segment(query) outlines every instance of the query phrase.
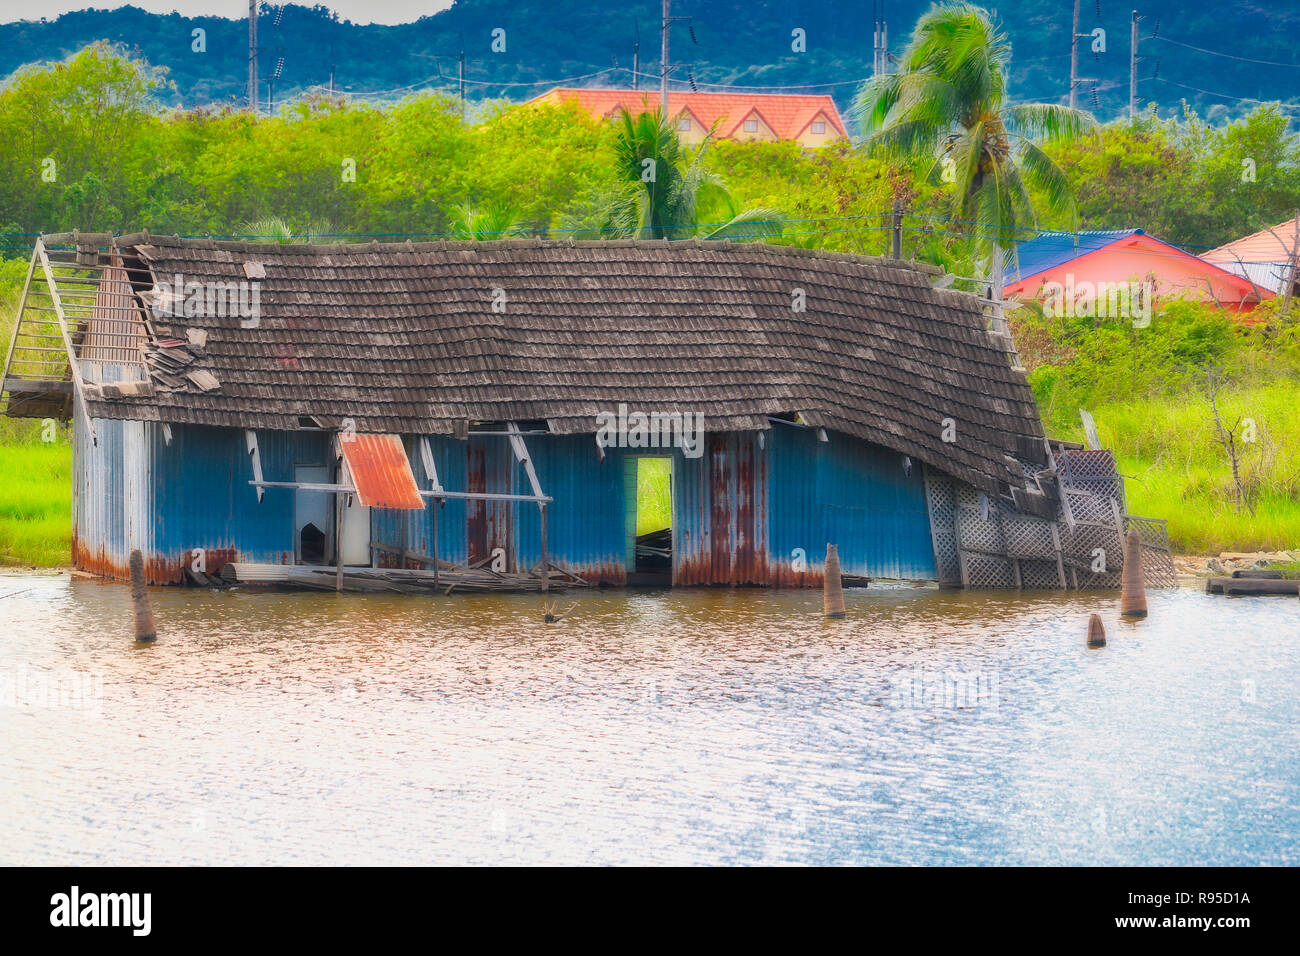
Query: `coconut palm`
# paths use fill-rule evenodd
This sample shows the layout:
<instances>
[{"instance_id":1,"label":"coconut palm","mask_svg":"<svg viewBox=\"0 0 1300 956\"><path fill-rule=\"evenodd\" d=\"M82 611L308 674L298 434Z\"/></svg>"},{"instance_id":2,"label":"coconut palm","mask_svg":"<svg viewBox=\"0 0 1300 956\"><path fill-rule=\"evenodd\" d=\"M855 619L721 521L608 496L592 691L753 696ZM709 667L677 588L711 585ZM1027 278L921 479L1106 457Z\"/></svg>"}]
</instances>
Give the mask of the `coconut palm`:
<instances>
[{"instance_id":1,"label":"coconut palm","mask_svg":"<svg viewBox=\"0 0 1300 956\"><path fill-rule=\"evenodd\" d=\"M258 219L243 222L239 227L241 234L261 241L285 244L290 243L309 243L318 238L336 235L335 227L329 221L317 219L311 221L305 231L297 232L284 218L277 216L265 216Z\"/></svg>"},{"instance_id":2,"label":"coconut palm","mask_svg":"<svg viewBox=\"0 0 1300 956\"><path fill-rule=\"evenodd\" d=\"M522 226L517 211L508 204L492 202L480 207L467 202L453 207L450 212L450 222L453 238L461 240L477 240L482 241L499 239L527 234Z\"/></svg>"},{"instance_id":3,"label":"coconut palm","mask_svg":"<svg viewBox=\"0 0 1300 956\"><path fill-rule=\"evenodd\" d=\"M1076 220L1074 194L1064 173L1038 144L1067 142L1097 128L1089 113L1055 104L1006 104L1006 72L1011 50L1005 36L981 7L965 4L933 6L919 21L898 73L873 77L864 88L858 103L866 147L906 161L928 164L924 169L927 180L953 184L959 218L986 252L992 241L1005 248L1039 226L1040 212L1066 215L1073 226ZM1041 197L1042 209L1036 208L1031 188Z\"/></svg>"},{"instance_id":4,"label":"coconut palm","mask_svg":"<svg viewBox=\"0 0 1300 956\"><path fill-rule=\"evenodd\" d=\"M767 209L740 210L720 178L702 165L711 140L711 133L692 156L680 141L673 124L658 111L634 115L622 109L615 144L615 165L620 183L615 189L597 194L560 221L560 227L580 239L588 236L658 238L752 239L780 234L779 212ZM707 214L721 221L703 225L697 224L697 217Z\"/></svg>"}]
</instances>

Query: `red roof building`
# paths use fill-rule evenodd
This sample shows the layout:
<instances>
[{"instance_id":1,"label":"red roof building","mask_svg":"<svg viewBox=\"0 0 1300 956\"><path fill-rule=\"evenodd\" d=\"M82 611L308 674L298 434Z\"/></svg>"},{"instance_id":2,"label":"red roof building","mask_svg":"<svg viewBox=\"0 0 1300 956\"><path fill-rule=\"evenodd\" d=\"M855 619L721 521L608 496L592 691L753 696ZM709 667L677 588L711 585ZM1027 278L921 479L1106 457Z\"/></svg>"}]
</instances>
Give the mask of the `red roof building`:
<instances>
[{"instance_id":1,"label":"red roof building","mask_svg":"<svg viewBox=\"0 0 1300 956\"><path fill-rule=\"evenodd\" d=\"M669 95L669 114L676 118L679 135L684 142L699 143L715 124L717 138L748 141L794 140L807 147L818 147L848 136L832 97L825 95L751 94L747 93L700 93L671 91ZM573 99L596 118L614 118L622 108L634 114L658 110L661 100L657 90L555 88L535 98L532 102L558 103Z\"/></svg>"}]
</instances>

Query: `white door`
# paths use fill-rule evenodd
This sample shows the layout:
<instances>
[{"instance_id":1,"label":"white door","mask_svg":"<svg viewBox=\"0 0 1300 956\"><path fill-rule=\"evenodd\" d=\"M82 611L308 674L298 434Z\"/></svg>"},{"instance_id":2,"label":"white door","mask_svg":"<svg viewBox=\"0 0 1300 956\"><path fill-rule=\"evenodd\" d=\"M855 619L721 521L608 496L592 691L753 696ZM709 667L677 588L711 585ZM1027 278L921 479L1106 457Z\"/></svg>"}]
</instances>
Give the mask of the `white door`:
<instances>
[{"instance_id":1,"label":"white door","mask_svg":"<svg viewBox=\"0 0 1300 956\"><path fill-rule=\"evenodd\" d=\"M371 538L370 508L361 505L357 495L347 495L345 502L342 523L342 547L343 563L347 566L371 566L371 554L370 550Z\"/></svg>"}]
</instances>

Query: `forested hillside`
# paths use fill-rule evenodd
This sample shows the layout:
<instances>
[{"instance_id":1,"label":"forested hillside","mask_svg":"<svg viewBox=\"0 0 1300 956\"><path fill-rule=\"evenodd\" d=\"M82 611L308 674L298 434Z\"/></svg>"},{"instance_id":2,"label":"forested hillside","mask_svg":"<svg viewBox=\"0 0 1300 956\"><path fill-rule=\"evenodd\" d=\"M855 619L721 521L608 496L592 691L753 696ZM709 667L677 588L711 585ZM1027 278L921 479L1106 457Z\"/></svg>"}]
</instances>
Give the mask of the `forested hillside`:
<instances>
[{"instance_id":1,"label":"forested hillside","mask_svg":"<svg viewBox=\"0 0 1300 956\"><path fill-rule=\"evenodd\" d=\"M642 85L658 82L660 0L560 4L549 0L459 0L450 9L408 24L363 26L340 20L326 6L266 5L261 20L261 101L267 99L266 79L283 56L283 73L276 85L276 102L334 78L336 88L376 99L399 97L413 89L454 90L458 53L466 52L468 97L526 99L562 79L580 85L630 85L634 45L640 37ZM1079 98L1106 120L1119 114L1128 104L1130 13L1135 4L1144 18L1141 43L1140 101L1157 103L1161 116L1180 111L1184 97L1206 116L1247 111L1259 101L1279 100L1300 110L1300 3L1252 0L1083 0L1079 31L1105 30L1105 52L1092 53L1092 41L1081 42L1080 75L1089 78ZM672 60L686 65L675 76L685 87L689 73L699 83L770 87L807 86L830 93L847 108L859 81L871 71L874 4L861 0L675 0L672 14L692 19L673 28ZM166 94L173 105L236 103L246 98L247 25L244 20L153 15L130 7L111 11L84 10L46 22L0 23L0 77L30 62L63 59L95 40L111 40L167 69L176 89ZM1071 3L1067 0L1014 0L996 6L1013 48L1012 96L1021 100L1063 100L1068 88ZM885 0L892 52L898 55L927 0ZM193 52L192 30L206 30L206 51ZM805 31L807 52L792 51L793 30ZM505 51L492 52L492 30L505 30Z\"/></svg>"}]
</instances>

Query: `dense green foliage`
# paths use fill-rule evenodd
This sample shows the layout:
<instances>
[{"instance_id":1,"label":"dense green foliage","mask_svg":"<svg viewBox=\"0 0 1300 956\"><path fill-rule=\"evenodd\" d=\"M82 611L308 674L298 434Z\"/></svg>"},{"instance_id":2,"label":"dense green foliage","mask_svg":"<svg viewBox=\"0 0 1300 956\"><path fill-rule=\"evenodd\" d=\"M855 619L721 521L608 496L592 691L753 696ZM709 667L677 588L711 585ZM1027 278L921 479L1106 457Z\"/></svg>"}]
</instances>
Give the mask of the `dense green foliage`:
<instances>
[{"instance_id":1,"label":"dense green foliage","mask_svg":"<svg viewBox=\"0 0 1300 956\"><path fill-rule=\"evenodd\" d=\"M1102 442L1116 451L1129 482L1130 511L1168 519L1175 546L1186 551L1295 548L1300 542L1300 424L1293 413L1300 398L1300 306L1283 315L1276 298L1262 306L1247 325L1203 304L1174 301L1157 310L1149 327L1135 328L1126 321L1092 318L1047 317L1033 305L1016 310L1011 321L1016 343L1050 434L1083 440L1078 408L1087 408L1095 417ZM1217 382L1216 401L1223 425L1235 435L1244 487L1251 507L1237 511L1229 457L1220 442L1209 393Z\"/></svg>"}]
</instances>

